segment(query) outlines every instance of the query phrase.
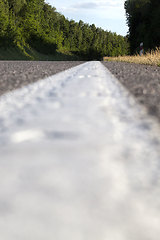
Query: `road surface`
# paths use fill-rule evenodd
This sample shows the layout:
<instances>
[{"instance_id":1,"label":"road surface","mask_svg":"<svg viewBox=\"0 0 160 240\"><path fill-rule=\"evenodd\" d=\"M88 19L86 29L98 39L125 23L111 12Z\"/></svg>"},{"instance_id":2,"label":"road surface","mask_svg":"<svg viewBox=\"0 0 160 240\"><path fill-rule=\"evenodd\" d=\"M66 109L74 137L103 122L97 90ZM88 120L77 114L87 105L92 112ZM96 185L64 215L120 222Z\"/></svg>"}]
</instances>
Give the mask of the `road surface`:
<instances>
[{"instance_id":1,"label":"road surface","mask_svg":"<svg viewBox=\"0 0 160 240\"><path fill-rule=\"evenodd\" d=\"M80 64L84 62L76 61L53 61L55 62L49 61L0 61L0 95L4 94L5 93L29 84L35 82L39 80L65 70Z\"/></svg>"},{"instance_id":2,"label":"road surface","mask_svg":"<svg viewBox=\"0 0 160 240\"><path fill-rule=\"evenodd\" d=\"M160 122L160 67L145 65L135 64L120 62L102 62L117 78L137 99L137 100L147 108L149 114L156 117ZM0 95L13 90L37 81L37 80L42 79L75 66L84 63L79 61L29 61L0 61Z\"/></svg>"},{"instance_id":3,"label":"road surface","mask_svg":"<svg viewBox=\"0 0 160 240\"><path fill-rule=\"evenodd\" d=\"M104 62L104 64L117 78L136 98L137 100L147 108L149 114L156 117L160 122L160 67L147 65L136 64L132 63L118 62Z\"/></svg>"},{"instance_id":4,"label":"road surface","mask_svg":"<svg viewBox=\"0 0 160 240\"><path fill-rule=\"evenodd\" d=\"M0 235L2 240L20 240L24 239L31 240L65 240L98 240L158 240L160 235L160 131L159 123L147 115L145 108L137 104L135 100L110 73L100 62L87 62L53 76L4 95L0 99L0 174L1 178L0 185Z\"/></svg>"}]
</instances>

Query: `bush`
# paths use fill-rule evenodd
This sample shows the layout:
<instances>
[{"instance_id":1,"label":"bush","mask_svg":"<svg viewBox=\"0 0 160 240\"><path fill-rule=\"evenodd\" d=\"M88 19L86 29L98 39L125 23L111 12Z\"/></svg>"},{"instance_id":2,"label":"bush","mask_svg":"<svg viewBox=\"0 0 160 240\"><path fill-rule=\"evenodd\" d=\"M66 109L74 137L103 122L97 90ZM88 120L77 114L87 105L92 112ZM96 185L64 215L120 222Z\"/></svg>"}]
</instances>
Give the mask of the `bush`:
<instances>
[{"instance_id":1,"label":"bush","mask_svg":"<svg viewBox=\"0 0 160 240\"><path fill-rule=\"evenodd\" d=\"M48 38L40 35L32 34L31 34L29 39L28 41L29 45L39 52L41 53L48 54L53 54L55 53L57 48L57 44L51 39Z\"/></svg>"}]
</instances>

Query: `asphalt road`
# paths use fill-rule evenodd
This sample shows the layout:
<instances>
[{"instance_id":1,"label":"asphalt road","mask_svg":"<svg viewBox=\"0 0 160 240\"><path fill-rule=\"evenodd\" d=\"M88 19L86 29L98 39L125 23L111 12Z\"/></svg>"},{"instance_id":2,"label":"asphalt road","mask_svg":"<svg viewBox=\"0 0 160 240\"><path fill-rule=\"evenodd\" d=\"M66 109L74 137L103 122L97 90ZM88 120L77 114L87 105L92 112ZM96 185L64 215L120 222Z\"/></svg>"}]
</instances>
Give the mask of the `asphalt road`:
<instances>
[{"instance_id":1,"label":"asphalt road","mask_svg":"<svg viewBox=\"0 0 160 240\"><path fill-rule=\"evenodd\" d=\"M104 64L125 87L135 96L138 101L139 102L147 107L148 111L148 113L156 117L160 120L160 67L145 65L127 63L119 62L104 62Z\"/></svg>"},{"instance_id":2,"label":"asphalt road","mask_svg":"<svg viewBox=\"0 0 160 240\"><path fill-rule=\"evenodd\" d=\"M149 114L156 116L160 121L160 68L151 66L132 64L128 63L114 62L104 62L104 64L118 79L137 99L139 102L147 107ZM0 61L0 95L12 90L44 78L83 63L84 62L72 61L57 61L53 62L33 61Z\"/></svg>"},{"instance_id":3,"label":"asphalt road","mask_svg":"<svg viewBox=\"0 0 160 240\"><path fill-rule=\"evenodd\" d=\"M13 90L37 81L38 80L52 75L78 65L84 62L72 61L53 61L55 62L47 61L0 61L0 95Z\"/></svg>"},{"instance_id":4,"label":"asphalt road","mask_svg":"<svg viewBox=\"0 0 160 240\"><path fill-rule=\"evenodd\" d=\"M160 232L160 163L160 127L155 120L148 115L143 107L138 104L113 75L98 61L85 63L42 80L2 96L0 100L0 228L0 239L5 240L54 240L84 240L159 240Z\"/></svg>"}]
</instances>

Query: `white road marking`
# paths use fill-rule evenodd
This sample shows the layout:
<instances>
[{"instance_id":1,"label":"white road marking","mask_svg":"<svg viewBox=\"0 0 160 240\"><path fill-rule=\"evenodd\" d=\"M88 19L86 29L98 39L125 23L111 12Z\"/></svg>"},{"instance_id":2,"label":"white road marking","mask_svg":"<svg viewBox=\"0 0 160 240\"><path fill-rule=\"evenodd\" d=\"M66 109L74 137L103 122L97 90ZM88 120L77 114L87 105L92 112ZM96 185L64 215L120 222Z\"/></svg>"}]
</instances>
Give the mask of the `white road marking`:
<instances>
[{"instance_id":1,"label":"white road marking","mask_svg":"<svg viewBox=\"0 0 160 240\"><path fill-rule=\"evenodd\" d=\"M28 129L30 130L26 130L18 132L17 132L11 135L11 138L12 142L16 143L20 143L26 141L40 139L40 141L43 136L43 133L40 131L36 130L32 129L34 130Z\"/></svg>"},{"instance_id":2,"label":"white road marking","mask_svg":"<svg viewBox=\"0 0 160 240\"><path fill-rule=\"evenodd\" d=\"M85 240L158 240L160 235L160 129L158 123L146 114L145 109L137 104L135 100L130 95L100 62L88 62L23 88L2 96L0 100L0 174L1 178L0 185L0 238L4 240L54 240Z\"/></svg>"}]
</instances>

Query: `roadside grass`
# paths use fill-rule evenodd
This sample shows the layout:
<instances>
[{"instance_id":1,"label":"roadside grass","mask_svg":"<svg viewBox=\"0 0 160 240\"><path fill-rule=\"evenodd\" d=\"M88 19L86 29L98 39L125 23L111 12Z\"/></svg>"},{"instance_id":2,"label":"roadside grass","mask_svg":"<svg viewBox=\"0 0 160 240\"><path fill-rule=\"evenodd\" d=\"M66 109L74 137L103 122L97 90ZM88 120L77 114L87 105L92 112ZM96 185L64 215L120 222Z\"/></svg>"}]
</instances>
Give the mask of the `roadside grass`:
<instances>
[{"instance_id":1,"label":"roadside grass","mask_svg":"<svg viewBox=\"0 0 160 240\"><path fill-rule=\"evenodd\" d=\"M15 46L16 47L11 47L7 48L1 47L0 50L0 60L30 60L32 59L31 56L29 56L26 54L19 48Z\"/></svg>"},{"instance_id":2,"label":"roadside grass","mask_svg":"<svg viewBox=\"0 0 160 240\"><path fill-rule=\"evenodd\" d=\"M0 47L0 60L23 60L42 61L72 61L81 60L80 57L78 57L75 55L73 53L64 51L65 50L58 51L53 55L46 55L38 52L34 49L29 47L20 47L17 46L8 48Z\"/></svg>"},{"instance_id":3,"label":"roadside grass","mask_svg":"<svg viewBox=\"0 0 160 240\"><path fill-rule=\"evenodd\" d=\"M126 56L110 57L105 57L104 56L103 61L114 61L125 62L141 64L152 65L159 66L160 68L160 48L158 48L154 51L152 51L145 54L141 56L138 55L138 54L134 56Z\"/></svg>"},{"instance_id":4,"label":"roadside grass","mask_svg":"<svg viewBox=\"0 0 160 240\"><path fill-rule=\"evenodd\" d=\"M32 60L43 61L72 61L81 60L80 58L70 52L66 52L62 50L59 51L57 50L54 55L46 55L36 51L35 49L30 49L26 51L32 58Z\"/></svg>"}]
</instances>

